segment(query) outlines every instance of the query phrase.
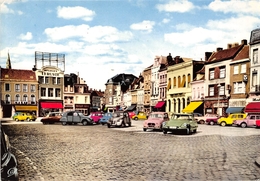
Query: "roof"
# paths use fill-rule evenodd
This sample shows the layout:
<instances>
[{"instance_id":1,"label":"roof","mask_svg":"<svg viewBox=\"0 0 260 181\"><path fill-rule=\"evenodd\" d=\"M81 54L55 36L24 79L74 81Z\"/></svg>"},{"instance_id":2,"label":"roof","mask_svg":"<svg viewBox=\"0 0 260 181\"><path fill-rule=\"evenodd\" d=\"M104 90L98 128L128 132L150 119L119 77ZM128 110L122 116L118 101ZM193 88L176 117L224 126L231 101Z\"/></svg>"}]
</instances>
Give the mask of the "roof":
<instances>
[{"instance_id":1,"label":"roof","mask_svg":"<svg viewBox=\"0 0 260 181\"><path fill-rule=\"evenodd\" d=\"M35 72L31 70L14 69L9 69L1 68L1 79L14 80L20 80L33 81L37 81Z\"/></svg>"},{"instance_id":2,"label":"roof","mask_svg":"<svg viewBox=\"0 0 260 181\"><path fill-rule=\"evenodd\" d=\"M238 60L245 59L249 58L249 45L245 45L242 49L236 56L232 61L233 62Z\"/></svg>"},{"instance_id":3,"label":"roof","mask_svg":"<svg viewBox=\"0 0 260 181\"><path fill-rule=\"evenodd\" d=\"M258 43L260 43L260 28L258 28L256 29L251 31L250 41L250 45Z\"/></svg>"},{"instance_id":4,"label":"roof","mask_svg":"<svg viewBox=\"0 0 260 181\"><path fill-rule=\"evenodd\" d=\"M217 62L226 60L231 59L233 59L237 54L243 47L244 45L243 44L230 48L226 49L217 51L218 52L213 52L212 55L211 55L206 63Z\"/></svg>"}]
</instances>

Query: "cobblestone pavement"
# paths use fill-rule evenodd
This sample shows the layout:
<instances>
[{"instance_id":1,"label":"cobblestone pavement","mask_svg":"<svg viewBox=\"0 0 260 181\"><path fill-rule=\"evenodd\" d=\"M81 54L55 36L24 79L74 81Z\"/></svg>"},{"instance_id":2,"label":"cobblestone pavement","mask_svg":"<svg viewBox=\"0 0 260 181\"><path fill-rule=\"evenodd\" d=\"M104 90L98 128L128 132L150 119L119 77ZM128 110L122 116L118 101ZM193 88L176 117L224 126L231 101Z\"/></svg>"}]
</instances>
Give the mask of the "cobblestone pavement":
<instances>
[{"instance_id":1,"label":"cobblestone pavement","mask_svg":"<svg viewBox=\"0 0 260 181\"><path fill-rule=\"evenodd\" d=\"M141 128L141 123L135 122L131 128L109 128L100 125L86 126L78 125L64 126L57 124L53 125L31 124L14 124L2 125L9 136L13 152L17 157L19 164L19 176L21 181L83 181L87 180L94 181L112 180L127 181L161 181L176 180L185 181L194 180L198 181L239 180L243 181L252 180L260 180L260 169L255 163L255 159L259 155L260 147L260 136L254 129L230 128L217 126L200 125L198 132L194 135L178 135L170 134L164 135L160 132L143 132ZM236 129L234 135L224 134L230 130ZM245 133L252 131L252 134ZM260 133L260 129L256 130ZM226 128L227 131L222 130Z\"/></svg>"}]
</instances>

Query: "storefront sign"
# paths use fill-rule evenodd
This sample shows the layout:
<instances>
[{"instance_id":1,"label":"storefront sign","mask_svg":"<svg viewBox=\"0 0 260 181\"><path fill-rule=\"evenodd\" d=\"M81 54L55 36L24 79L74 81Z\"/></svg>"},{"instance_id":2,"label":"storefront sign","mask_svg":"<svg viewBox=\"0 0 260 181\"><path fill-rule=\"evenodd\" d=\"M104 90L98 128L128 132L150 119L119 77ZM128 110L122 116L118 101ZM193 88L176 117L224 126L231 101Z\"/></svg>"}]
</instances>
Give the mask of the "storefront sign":
<instances>
[{"instance_id":1,"label":"storefront sign","mask_svg":"<svg viewBox=\"0 0 260 181\"><path fill-rule=\"evenodd\" d=\"M260 98L253 98L252 101L260 101Z\"/></svg>"},{"instance_id":2,"label":"storefront sign","mask_svg":"<svg viewBox=\"0 0 260 181\"><path fill-rule=\"evenodd\" d=\"M85 104L75 104L75 108L89 108L89 105Z\"/></svg>"},{"instance_id":3,"label":"storefront sign","mask_svg":"<svg viewBox=\"0 0 260 181\"><path fill-rule=\"evenodd\" d=\"M241 101L243 100L239 101L231 101L230 99L229 106L230 107L244 107L246 105L246 101L245 100Z\"/></svg>"}]
</instances>

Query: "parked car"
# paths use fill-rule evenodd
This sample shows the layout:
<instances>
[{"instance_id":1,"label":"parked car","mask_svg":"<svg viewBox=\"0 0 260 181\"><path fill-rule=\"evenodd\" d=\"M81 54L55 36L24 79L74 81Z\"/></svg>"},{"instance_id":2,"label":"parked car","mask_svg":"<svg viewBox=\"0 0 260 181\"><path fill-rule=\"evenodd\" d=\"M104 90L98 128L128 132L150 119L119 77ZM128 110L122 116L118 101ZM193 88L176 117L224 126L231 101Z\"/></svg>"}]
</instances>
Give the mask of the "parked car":
<instances>
[{"instance_id":1,"label":"parked car","mask_svg":"<svg viewBox=\"0 0 260 181\"><path fill-rule=\"evenodd\" d=\"M248 115L245 119L240 120L236 120L232 123L235 125L239 126L243 128L245 128L249 126L249 127L252 126L256 126L256 120L260 120L260 115L258 114L252 114Z\"/></svg>"},{"instance_id":2,"label":"parked car","mask_svg":"<svg viewBox=\"0 0 260 181\"><path fill-rule=\"evenodd\" d=\"M196 114L195 113L194 118L197 122L197 123L201 124L205 124L207 121L205 120L208 120L208 123L210 123L210 120L214 120L219 118L219 115L217 114L210 114L208 113L204 115L204 116L200 114Z\"/></svg>"},{"instance_id":3,"label":"parked car","mask_svg":"<svg viewBox=\"0 0 260 181\"><path fill-rule=\"evenodd\" d=\"M146 120L147 119L147 115L143 112L138 112L134 117L133 115L132 119L137 120Z\"/></svg>"},{"instance_id":4,"label":"parked car","mask_svg":"<svg viewBox=\"0 0 260 181\"><path fill-rule=\"evenodd\" d=\"M134 111L130 111L132 112L128 112L130 119L132 119L132 117L136 115L136 112Z\"/></svg>"},{"instance_id":5,"label":"parked car","mask_svg":"<svg viewBox=\"0 0 260 181\"><path fill-rule=\"evenodd\" d=\"M216 118L212 117L211 118L207 118L206 120L206 124L211 125L217 125L217 124L219 117L214 117Z\"/></svg>"},{"instance_id":6,"label":"parked car","mask_svg":"<svg viewBox=\"0 0 260 181\"><path fill-rule=\"evenodd\" d=\"M62 117L62 113L60 112L49 112L46 116L41 119L41 122L44 124L49 124L60 123L60 118Z\"/></svg>"},{"instance_id":7,"label":"parked car","mask_svg":"<svg viewBox=\"0 0 260 181\"><path fill-rule=\"evenodd\" d=\"M3 128L1 124L1 180L3 181L8 180L8 181L12 180L13 181L17 181L19 180L18 175L18 167L17 160L14 154L11 153L9 138L5 133Z\"/></svg>"},{"instance_id":8,"label":"parked car","mask_svg":"<svg viewBox=\"0 0 260 181\"><path fill-rule=\"evenodd\" d=\"M233 125L233 121L235 120L239 120L244 119L246 118L246 114L244 113L234 113L232 114L231 114L227 117L223 117L219 118L217 124L222 125L220 126Z\"/></svg>"},{"instance_id":9,"label":"parked car","mask_svg":"<svg viewBox=\"0 0 260 181\"><path fill-rule=\"evenodd\" d=\"M89 117L80 112L76 111L68 111L64 113L63 113L61 118L60 119L60 123L61 121L62 125L66 125L69 124L69 125L81 123L84 125L92 125L94 121Z\"/></svg>"},{"instance_id":10,"label":"parked car","mask_svg":"<svg viewBox=\"0 0 260 181\"><path fill-rule=\"evenodd\" d=\"M17 112L13 115L12 119L13 117L13 120L18 121L35 121L37 119L36 115L28 112Z\"/></svg>"},{"instance_id":11,"label":"parked car","mask_svg":"<svg viewBox=\"0 0 260 181\"><path fill-rule=\"evenodd\" d=\"M105 113L101 119L99 120L101 121L99 121L102 125L107 124L108 120L112 117L112 113L108 112L109 113Z\"/></svg>"},{"instance_id":12,"label":"parked car","mask_svg":"<svg viewBox=\"0 0 260 181\"><path fill-rule=\"evenodd\" d=\"M113 113L112 117L108 120L107 125L108 128L113 127L111 126L118 127L125 127L127 124L130 128L131 124L131 120L128 113L123 111L117 111Z\"/></svg>"},{"instance_id":13,"label":"parked car","mask_svg":"<svg viewBox=\"0 0 260 181\"><path fill-rule=\"evenodd\" d=\"M164 134L167 134L168 132L185 131L187 134L196 133L197 131L198 126L197 121L195 121L193 114L179 113L174 113L168 122L164 122L162 129Z\"/></svg>"},{"instance_id":14,"label":"parked car","mask_svg":"<svg viewBox=\"0 0 260 181\"><path fill-rule=\"evenodd\" d=\"M103 113L101 112L93 112L90 114L90 118L92 118L94 122L94 123L99 124L100 119L103 117Z\"/></svg>"},{"instance_id":15,"label":"parked car","mask_svg":"<svg viewBox=\"0 0 260 181\"><path fill-rule=\"evenodd\" d=\"M147 129L158 130L162 130L162 126L163 122L168 121L169 119L168 113L164 112L152 112L147 120L144 121L143 126L143 131L147 131Z\"/></svg>"}]
</instances>

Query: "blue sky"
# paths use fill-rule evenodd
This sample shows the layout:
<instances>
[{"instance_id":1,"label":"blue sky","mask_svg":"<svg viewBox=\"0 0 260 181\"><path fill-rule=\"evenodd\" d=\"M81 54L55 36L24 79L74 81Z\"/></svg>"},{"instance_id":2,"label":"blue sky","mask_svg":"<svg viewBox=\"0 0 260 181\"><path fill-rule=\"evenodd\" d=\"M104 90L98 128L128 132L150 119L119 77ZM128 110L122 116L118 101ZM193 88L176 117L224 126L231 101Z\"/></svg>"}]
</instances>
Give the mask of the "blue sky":
<instances>
[{"instance_id":1,"label":"blue sky","mask_svg":"<svg viewBox=\"0 0 260 181\"><path fill-rule=\"evenodd\" d=\"M240 43L243 38L249 41L251 30L260 28L260 1L256 0L159 0L84 0L77 1L56 0L5 0L0 0L1 4L0 51L0 66L5 69L8 51L11 57L12 69L31 69L35 63L34 55L35 51L65 54L65 73L78 73L91 88L105 90L105 83L112 76L122 73L130 73L139 76L143 69L151 65L156 56L166 56L170 53L174 56L179 56L203 61L205 52L215 51L217 47L226 48L228 43Z\"/></svg>"}]
</instances>

